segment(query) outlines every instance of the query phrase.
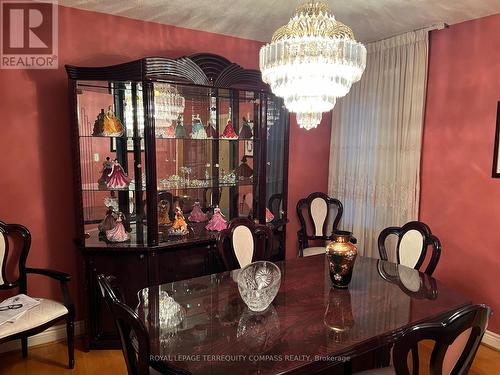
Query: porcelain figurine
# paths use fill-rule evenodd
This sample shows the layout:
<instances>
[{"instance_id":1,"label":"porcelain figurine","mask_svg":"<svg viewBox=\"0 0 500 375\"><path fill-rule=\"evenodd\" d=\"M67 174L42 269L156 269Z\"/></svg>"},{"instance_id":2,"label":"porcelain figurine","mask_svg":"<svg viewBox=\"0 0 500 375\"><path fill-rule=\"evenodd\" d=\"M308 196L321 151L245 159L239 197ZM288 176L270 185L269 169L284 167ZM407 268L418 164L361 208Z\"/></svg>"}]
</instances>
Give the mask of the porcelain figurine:
<instances>
[{"instance_id":1,"label":"porcelain figurine","mask_svg":"<svg viewBox=\"0 0 500 375\"><path fill-rule=\"evenodd\" d=\"M227 228L227 222L219 207L214 208L214 213L212 217L208 223L205 228L210 231L221 231Z\"/></svg>"},{"instance_id":2,"label":"porcelain figurine","mask_svg":"<svg viewBox=\"0 0 500 375\"><path fill-rule=\"evenodd\" d=\"M207 139L207 134L199 115L198 113L197 115L193 116L192 125L192 129L191 138L194 139Z\"/></svg>"},{"instance_id":3,"label":"porcelain figurine","mask_svg":"<svg viewBox=\"0 0 500 375\"><path fill-rule=\"evenodd\" d=\"M242 124L239 135L240 138L250 139L253 138L253 133L252 128L250 125L250 123L244 115L242 119Z\"/></svg>"},{"instance_id":4,"label":"porcelain figurine","mask_svg":"<svg viewBox=\"0 0 500 375\"><path fill-rule=\"evenodd\" d=\"M187 134L185 128L183 124L183 120L182 115L179 114L179 115L176 122L175 133L175 137L178 138L186 138L187 136Z\"/></svg>"},{"instance_id":5,"label":"porcelain figurine","mask_svg":"<svg viewBox=\"0 0 500 375\"><path fill-rule=\"evenodd\" d=\"M238 171L239 179L242 180L251 178L253 175L253 170L247 163L247 158L248 157L244 156L241 161L241 163L238 168Z\"/></svg>"},{"instance_id":6,"label":"porcelain figurine","mask_svg":"<svg viewBox=\"0 0 500 375\"><path fill-rule=\"evenodd\" d=\"M131 180L124 171L117 159L114 159L111 171L108 176L109 176L109 181L108 179L107 184L108 189L119 189L128 188L129 184L130 184Z\"/></svg>"},{"instance_id":7,"label":"porcelain figurine","mask_svg":"<svg viewBox=\"0 0 500 375\"><path fill-rule=\"evenodd\" d=\"M206 130L207 138L208 139L213 139L218 137L217 131L216 130L214 126L210 120L208 123L208 125Z\"/></svg>"},{"instance_id":8,"label":"porcelain figurine","mask_svg":"<svg viewBox=\"0 0 500 375\"><path fill-rule=\"evenodd\" d=\"M158 219L159 225L164 226L166 226L172 224L172 223L169 216L170 204L167 200L162 200L159 202L158 213Z\"/></svg>"},{"instance_id":9,"label":"porcelain figurine","mask_svg":"<svg viewBox=\"0 0 500 375\"><path fill-rule=\"evenodd\" d=\"M116 224L114 228L106 231L106 237L108 241L113 242L125 242L129 240L130 238L130 234L125 230L124 223L123 224L124 217L122 213L120 211L116 220Z\"/></svg>"},{"instance_id":10,"label":"porcelain figurine","mask_svg":"<svg viewBox=\"0 0 500 375\"><path fill-rule=\"evenodd\" d=\"M113 229L116 226L117 216L114 211L112 207L108 207L105 217L98 226L99 233L104 234L108 231Z\"/></svg>"},{"instance_id":11,"label":"porcelain figurine","mask_svg":"<svg viewBox=\"0 0 500 375\"><path fill-rule=\"evenodd\" d=\"M107 112L105 113L103 108L97 117L96 122L95 120L92 136L108 136L119 137L124 134L124 127L120 120L115 116L110 106Z\"/></svg>"},{"instance_id":12,"label":"porcelain figurine","mask_svg":"<svg viewBox=\"0 0 500 375\"><path fill-rule=\"evenodd\" d=\"M208 219L207 215L202 211L201 206L199 201L195 201L191 212L189 217L188 218L189 221L194 222L206 222Z\"/></svg>"},{"instance_id":13,"label":"porcelain figurine","mask_svg":"<svg viewBox=\"0 0 500 375\"><path fill-rule=\"evenodd\" d=\"M169 230L169 235L181 236L189 234L189 229L184 217L182 210L177 206L175 209L175 218L172 226Z\"/></svg>"},{"instance_id":14,"label":"porcelain figurine","mask_svg":"<svg viewBox=\"0 0 500 375\"><path fill-rule=\"evenodd\" d=\"M266 223L269 223L273 221L274 220L274 216L271 211L267 208L266 209Z\"/></svg>"},{"instance_id":15,"label":"porcelain figurine","mask_svg":"<svg viewBox=\"0 0 500 375\"><path fill-rule=\"evenodd\" d=\"M101 171L98 173L101 173L101 177L99 178L98 183L99 187L107 187L107 181L108 183L110 177L109 176L112 170L113 164L110 159L110 157L106 157L105 161L103 163L103 167Z\"/></svg>"},{"instance_id":16,"label":"porcelain figurine","mask_svg":"<svg viewBox=\"0 0 500 375\"><path fill-rule=\"evenodd\" d=\"M174 125L170 125L165 128L165 138L175 138L176 134L176 130Z\"/></svg>"},{"instance_id":17,"label":"porcelain figurine","mask_svg":"<svg viewBox=\"0 0 500 375\"><path fill-rule=\"evenodd\" d=\"M235 131L233 127L232 121L229 119L228 118L226 126L221 137L221 139L238 139L238 136Z\"/></svg>"}]
</instances>

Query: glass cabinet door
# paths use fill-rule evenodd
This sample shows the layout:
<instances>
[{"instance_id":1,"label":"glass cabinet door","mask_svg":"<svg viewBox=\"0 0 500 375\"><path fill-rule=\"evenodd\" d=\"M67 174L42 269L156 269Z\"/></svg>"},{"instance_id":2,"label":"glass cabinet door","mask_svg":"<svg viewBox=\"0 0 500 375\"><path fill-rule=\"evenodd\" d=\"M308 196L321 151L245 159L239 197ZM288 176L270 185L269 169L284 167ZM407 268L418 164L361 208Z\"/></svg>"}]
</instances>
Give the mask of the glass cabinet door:
<instances>
[{"instance_id":1,"label":"glass cabinet door","mask_svg":"<svg viewBox=\"0 0 500 375\"><path fill-rule=\"evenodd\" d=\"M78 134L80 153L80 176L82 195L84 233L86 246L107 246L114 243L142 244L145 240L144 230L146 225L145 205L146 195L144 172L142 166L144 158L142 94L141 85L136 83L79 81L76 83L77 99Z\"/></svg>"},{"instance_id":2,"label":"glass cabinet door","mask_svg":"<svg viewBox=\"0 0 500 375\"><path fill-rule=\"evenodd\" d=\"M287 148L288 142L288 116L281 100L270 96L267 100L267 151L266 174L266 199L268 211L266 217L266 221L278 224L282 221L286 221L286 201L285 203L287 174L288 152Z\"/></svg>"},{"instance_id":3,"label":"glass cabinet door","mask_svg":"<svg viewBox=\"0 0 500 375\"><path fill-rule=\"evenodd\" d=\"M180 219L183 214L183 220L187 224L189 218L199 220L200 224L191 227L190 235L193 235L192 229L196 229L196 235L200 236L203 228L202 224L206 219L206 212L214 207L218 198L215 190L214 173L215 169L214 154L214 117L212 107L213 101L210 89L201 87L186 86L163 83L154 83L154 103L156 147L156 163L158 183L158 222L159 242L173 241L181 239L188 234L189 229L180 225L174 225L176 218ZM197 215L190 215L197 212Z\"/></svg>"},{"instance_id":4,"label":"glass cabinet door","mask_svg":"<svg viewBox=\"0 0 500 375\"><path fill-rule=\"evenodd\" d=\"M257 206L255 190L258 179L258 174L255 167L253 151L258 140L254 135L254 119L259 109L253 92L160 83L154 83L154 101L156 148L156 163L158 183L158 227L160 242L181 240L186 235L185 230L175 223L181 214L185 222L189 224L189 235L199 238L216 236L217 231L208 231L204 228L216 210L227 221L240 216L253 218Z\"/></svg>"}]
</instances>

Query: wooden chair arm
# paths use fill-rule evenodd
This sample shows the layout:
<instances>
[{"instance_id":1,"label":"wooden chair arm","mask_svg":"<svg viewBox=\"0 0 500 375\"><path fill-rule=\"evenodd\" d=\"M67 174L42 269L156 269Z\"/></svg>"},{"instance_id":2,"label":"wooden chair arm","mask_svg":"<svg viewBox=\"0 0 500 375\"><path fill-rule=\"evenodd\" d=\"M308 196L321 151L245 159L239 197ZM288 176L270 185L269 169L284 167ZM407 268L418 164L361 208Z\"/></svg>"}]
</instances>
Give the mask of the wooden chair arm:
<instances>
[{"instance_id":1,"label":"wooden chair arm","mask_svg":"<svg viewBox=\"0 0 500 375\"><path fill-rule=\"evenodd\" d=\"M32 268L26 268L26 273L36 274L46 276L59 281L60 283L61 291L63 296L64 304L68 311L71 316L74 316L75 312L74 304L69 293L68 287L68 283L71 279L71 276L69 274L58 271L48 269Z\"/></svg>"},{"instance_id":2,"label":"wooden chair arm","mask_svg":"<svg viewBox=\"0 0 500 375\"><path fill-rule=\"evenodd\" d=\"M37 274L47 276L60 281L61 282L68 282L71 280L71 276L69 274L58 271L48 269L30 268L26 268L26 272L29 273Z\"/></svg>"}]
</instances>

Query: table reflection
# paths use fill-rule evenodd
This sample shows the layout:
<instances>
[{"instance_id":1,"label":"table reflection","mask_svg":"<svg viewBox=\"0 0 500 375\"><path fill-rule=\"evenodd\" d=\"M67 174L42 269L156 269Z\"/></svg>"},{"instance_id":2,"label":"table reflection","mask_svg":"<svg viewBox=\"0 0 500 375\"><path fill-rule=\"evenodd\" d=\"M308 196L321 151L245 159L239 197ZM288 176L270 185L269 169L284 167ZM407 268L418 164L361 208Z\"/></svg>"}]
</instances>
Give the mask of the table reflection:
<instances>
[{"instance_id":1,"label":"table reflection","mask_svg":"<svg viewBox=\"0 0 500 375\"><path fill-rule=\"evenodd\" d=\"M394 284L398 285L403 292L411 297L419 299L423 298L432 300L438 298L438 292L436 280L430 276L426 274L405 266L381 260L377 260L377 270L382 278Z\"/></svg>"},{"instance_id":2,"label":"table reflection","mask_svg":"<svg viewBox=\"0 0 500 375\"><path fill-rule=\"evenodd\" d=\"M251 353L260 354L267 352L272 348L279 338L280 330L279 318L276 309L271 304L264 312L254 312L247 308L241 315L238 324L236 338L241 341Z\"/></svg>"},{"instance_id":3,"label":"table reflection","mask_svg":"<svg viewBox=\"0 0 500 375\"><path fill-rule=\"evenodd\" d=\"M328 304L325 312L324 323L331 331L331 337L336 342L341 342L346 340L351 330L355 324L352 308L350 291L347 289L340 289L332 288L329 293Z\"/></svg>"}]
</instances>

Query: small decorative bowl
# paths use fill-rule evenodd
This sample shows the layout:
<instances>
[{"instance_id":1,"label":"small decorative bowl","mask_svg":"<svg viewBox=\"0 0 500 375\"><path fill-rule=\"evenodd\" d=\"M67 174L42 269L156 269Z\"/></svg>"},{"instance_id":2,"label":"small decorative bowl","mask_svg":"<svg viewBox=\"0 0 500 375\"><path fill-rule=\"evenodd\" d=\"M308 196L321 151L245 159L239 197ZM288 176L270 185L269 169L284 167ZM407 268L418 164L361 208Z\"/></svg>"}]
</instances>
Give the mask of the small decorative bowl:
<instances>
[{"instance_id":1,"label":"small decorative bowl","mask_svg":"<svg viewBox=\"0 0 500 375\"><path fill-rule=\"evenodd\" d=\"M250 310L258 312L266 310L276 296L279 290L281 282L281 271L274 263L265 261L258 261L245 266L238 274L238 289L243 300Z\"/></svg>"}]
</instances>

